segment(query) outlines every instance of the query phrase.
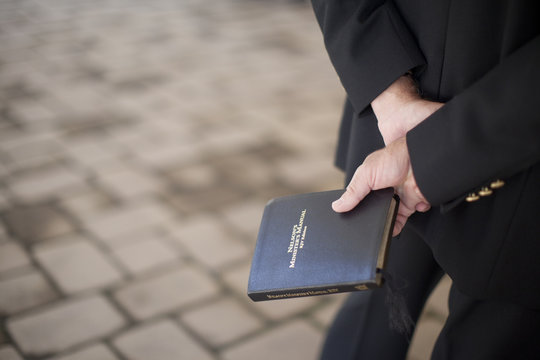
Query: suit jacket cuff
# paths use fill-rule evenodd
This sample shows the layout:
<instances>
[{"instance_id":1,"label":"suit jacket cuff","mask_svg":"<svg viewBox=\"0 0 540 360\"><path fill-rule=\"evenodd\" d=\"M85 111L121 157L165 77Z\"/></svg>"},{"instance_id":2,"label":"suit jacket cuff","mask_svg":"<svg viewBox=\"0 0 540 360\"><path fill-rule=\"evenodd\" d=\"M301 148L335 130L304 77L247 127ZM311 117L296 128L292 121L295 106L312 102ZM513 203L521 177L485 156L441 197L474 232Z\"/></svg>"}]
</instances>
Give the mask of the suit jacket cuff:
<instances>
[{"instance_id":1,"label":"suit jacket cuff","mask_svg":"<svg viewBox=\"0 0 540 360\"><path fill-rule=\"evenodd\" d=\"M314 3L314 9L322 29L327 50L334 66L351 102L357 113L363 111L371 102L375 98L400 76L410 70L425 64L424 58L416 42L392 1L385 2L367 14L365 9L360 5L353 9L346 9L344 5L336 5L339 1L333 0L320 4ZM346 15L345 11L354 11Z\"/></svg>"},{"instance_id":2,"label":"suit jacket cuff","mask_svg":"<svg viewBox=\"0 0 540 360\"><path fill-rule=\"evenodd\" d=\"M537 36L515 51L482 77L413 129L407 133L407 143L414 175L421 192L432 205L448 204L481 187L487 186L496 179L506 179L540 162L540 124L537 107L539 97L538 86L540 82L540 36Z\"/></svg>"}]
</instances>

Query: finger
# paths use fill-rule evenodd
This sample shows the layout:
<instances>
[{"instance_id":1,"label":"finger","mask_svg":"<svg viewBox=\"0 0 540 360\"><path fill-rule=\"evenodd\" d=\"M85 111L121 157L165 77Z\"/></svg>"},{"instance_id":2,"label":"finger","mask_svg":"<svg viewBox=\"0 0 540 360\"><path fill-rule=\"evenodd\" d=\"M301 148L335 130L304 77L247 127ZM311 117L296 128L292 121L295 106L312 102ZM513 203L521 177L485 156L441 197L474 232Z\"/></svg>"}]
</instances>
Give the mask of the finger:
<instances>
[{"instance_id":1,"label":"finger","mask_svg":"<svg viewBox=\"0 0 540 360\"><path fill-rule=\"evenodd\" d=\"M394 225L393 236L395 236L401 232L407 221L410 215L414 213L414 209L409 208L405 203L401 202L400 203L396 217L395 223Z\"/></svg>"},{"instance_id":2,"label":"finger","mask_svg":"<svg viewBox=\"0 0 540 360\"><path fill-rule=\"evenodd\" d=\"M363 166L360 166L355 173L345 192L344 192L340 198L332 203L332 207L334 211L339 212L346 212L352 210L360 201L364 199L371 189L366 179Z\"/></svg>"},{"instance_id":3,"label":"finger","mask_svg":"<svg viewBox=\"0 0 540 360\"><path fill-rule=\"evenodd\" d=\"M412 215L415 211L414 205L413 207L409 206L405 201L401 201L398 208L398 216L400 215L405 217L406 218L407 218Z\"/></svg>"},{"instance_id":4,"label":"finger","mask_svg":"<svg viewBox=\"0 0 540 360\"><path fill-rule=\"evenodd\" d=\"M393 235L394 237L400 234L400 233L404 227L408 217L404 216L405 215L398 214L396 217L396 218L393 231Z\"/></svg>"},{"instance_id":5,"label":"finger","mask_svg":"<svg viewBox=\"0 0 540 360\"><path fill-rule=\"evenodd\" d=\"M427 212L431 207L430 205L424 202L421 202L417 204L415 208L417 212Z\"/></svg>"},{"instance_id":6,"label":"finger","mask_svg":"<svg viewBox=\"0 0 540 360\"><path fill-rule=\"evenodd\" d=\"M403 204L408 208L414 211L425 212L429 210L431 206L425 199L421 194L416 186L411 186L410 183L407 187L407 181L405 185L400 189L401 191L399 194Z\"/></svg>"}]
</instances>

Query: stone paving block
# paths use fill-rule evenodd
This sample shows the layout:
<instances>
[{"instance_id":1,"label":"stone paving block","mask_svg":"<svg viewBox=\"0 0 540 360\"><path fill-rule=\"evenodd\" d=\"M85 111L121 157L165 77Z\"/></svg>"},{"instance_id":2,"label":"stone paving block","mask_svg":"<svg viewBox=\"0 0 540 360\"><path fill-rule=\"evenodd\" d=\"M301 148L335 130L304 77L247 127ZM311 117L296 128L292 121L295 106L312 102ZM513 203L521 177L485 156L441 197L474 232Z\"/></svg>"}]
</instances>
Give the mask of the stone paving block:
<instances>
[{"instance_id":1,"label":"stone paving block","mask_svg":"<svg viewBox=\"0 0 540 360\"><path fill-rule=\"evenodd\" d=\"M444 275L440 282L433 291L426 303L424 312L431 313L441 319L445 319L448 315L449 311L448 306L448 296L452 282L451 278L447 275Z\"/></svg>"},{"instance_id":2,"label":"stone paving block","mask_svg":"<svg viewBox=\"0 0 540 360\"><path fill-rule=\"evenodd\" d=\"M110 285L120 281L122 277L120 273L107 259L101 251L89 242L81 238L72 238L37 246L34 250L34 254L37 260L52 277L64 292L70 294L85 290L93 289Z\"/></svg>"},{"instance_id":3,"label":"stone paving block","mask_svg":"<svg viewBox=\"0 0 540 360\"><path fill-rule=\"evenodd\" d=\"M138 148L136 152L132 151L135 157L139 159L144 165L157 169L192 163L199 159L202 153L200 144L188 144L176 143L168 144L158 143L141 148Z\"/></svg>"},{"instance_id":4,"label":"stone paving block","mask_svg":"<svg viewBox=\"0 0 540 360\"><path fill-rule=\"evenodd\" d=\"M5 278L0 279L0 315L11 314L51 301L57 297L56 293L41 274L35 271L33 271L22 275Z\"/></svg>"},{"instance_id":5,"label":"stone paving block","mask_svg":"<svg viewBox=\"0 0 540 360\"><path fill-rule=\"evenodd\" d=\"M39 132L37 133L32 133L3 141L0 145L0 150L4 152L10 159L10 161L23 161L30 158L41 157L45 155L52 156L61 155L62 149L55 133L53 132ZM24 108L28 108L28 104L26 104Z\"/></svg>"},{"instance_id":6,"label":"stone paving block","mask_svg":"<svg viewBox=\"0 0 540 360\"><path fill-rule=\"evenodd\" d=\"M437 338L444 324L440 320L432 318L421 318L418 322L407 356L407 360L425 360L429 359Z\"/></svg>"},{"instance_id":7,"label":"stone paving block","mask_svg":"<svg viewBox=\"0 0 540 360\"><path fill-rule=\"evenodd\" d=\"M185 219L185 223L179 226L171 233L194 258L208 268L219 268L229 263L241 260L249 256L252 251L246 245L235 239L232 236L217 218L209 216L194 217L196 218Z\"/></svg>"},{"instance_id":8,"label":"stone paving block","mask_svg":"<svg viewBox=\"0 0 540 360\"><path fill-rule=\"evenodd\" d=\"M242 233L255 244L258 235L258 231L265 205L271 199L261 200L252 199L252 200L233 205L222 210L223 218L236 229Z\"/></svg>"},{"instance_id":9,"label":"stone paving block","mask_svg":"<svg viewBox=\"0 0 540 360\"><path fill-rule=\"evenodd\" d=\"M21 246L17 243L7 241L9 242L0 243L0 273L1 273L30 265L30 260L28 256Z\"/></svg>"},{"instance_id":10,"label":"stone paving block","mask_svg":"<svg viewBox=\"0 0 540 360\"><path fill-rule=\"evenodd\" d=\"M334 160L333 156L335 149L336 139L329 139L327 133L337 133L337 131L326 130L326 134L324 128L314 127L312 122L306 120L306 124L297 124L298 130L305 134L302 138L298 138L291 134L284 135L280 140L285 143L301 156L301 158L296 158L290 157L290 164L285 158L282 166L288 167L292 165L298 164L299 168L310 171L313 176L317 170L317 161L321 166L320 170L322 175L330 180L335 179L343 181L343 173L332 165ZM277 169L280 179L287 178L291 184L296 184L305 179L299 175L286 173L286 168L282 169ZM337 110L334 115L328 118L334 118L336 114L341 113ZM305 160L312 164L304 164Z\"/></svg>"},{"instance_id":11,"label":"stone paving block","mask_svg":"<svg viewBox=\"0 0 540 360\"><path fill-rule=\"evenodd\" d=\"M247 287L251 263L247 258L245 263L233 267L224 271L221 275L226 284L239 295L247 297Z\"/></svg>"},{"instance_id":12,"label":"stone paving block","mask_svg":"<svg viewBox=\"0 0 540 360\"><path fill-rule=\"evenodd\" d=\"M81 343L104 337L124 326L125 322L121 315L103 297L95 295L90 297L72 299L58 303L52 306L17 317L9 319L7 323L8 331L25 355L36 356L59 352Z\"/></svg>"},{"instance_id":13,"label":"stone paving block","mask_svg":"<svg viewBox=\"0 0 540 360\"><path fill-rule=\"evenodd\" d=\"M332 169L327 159L322 159L318 157L309 156L294 158L284 160L279 164L277 170L280 178L286 183L299 188L307 188L311 189L316 187L322 190L332 190L334 186L343 187L342 182L341 175L337 175L336 171Z\"/></svg>"},{"instance_id":14,"label":"stone paving block","mask_svg":"<svg viewBox=\"0 0 540 360\"><path fill-rule=\"evenodd\" d=\"M167 243L156 236L156 237L134 242L114 248L112 253L127 270L132 274L136 274L163 266L181 262L177 250Z\"/></svg>"},{"instance_id":15,"label":"stone paving block","mask_svg":"<svg viewBox=\"0 0 540 360\"><path fill-rule=\"evenodd\" d=\"M223 352L223 359L228 360L247 360L255 359L262 360L283 359L314 360L317 358L323 338L320 332L312 327L302 320L296 320L275 328L265 333L259 335L250 340L228 349Z\"/></svg>"},{"instance_id":16,"label":"stone paving block","mask_svg":"<svg viewBox=\"0 0 540 360\"><path fill-rule=\"evenodd\" d=\"M9 207L10 203L7 195L4 191L0 190L0 211L3 211ZM2 178L3 177L1 173L0 174L0 178ZM1 236L1 231L0 234Z\"/></svg>"},{"instance_id":17,"label":"stone paving block","mask_svg":"<svg viewBox=\"0 0 540 360\"><path fill-rule=\"evenodd\" d=\"M46 359L48 360L118 360L117 356L106 346L102 344L95 344L73 352L60 356Z\"/></svg>"},{"instance_id":18,"label":"stone paving block","mask_svg":"<svg viewBox=\"0 0 540 360\"><path fill-rule=\"evenodd\" d=\"M130 120L130 116L122 114L110 109L106 109L98 111L92 110L77 109L77 112L60 121L58 126L67 136L78 139L86 137L93 137L98 133L102 133L111 128L128 126ZM110 159L117 159L112 150ZM103 99L99 99L95 101L106 101ZM95 164L86 164L89 166L93 166ZM92 106L100 106L98 105L89 105Z\"/></svg>"},{"instance_id":19,"label":"stone paving block","mask_svg":"<svg viewBox=\"0 0 540 360\"><path fill-rule=\"evenodd\" d=\"M251 302L251 307L256 311L262 314L267 318L274 321L284 320L305 312L311 311L322 299L318 297L305 297L301 298L276 300L257 302Z\"/></svg>"},{"instance_id":20,"label":"stone paving block","mask_svg":"<svg viewBox=\"0 0 540 360\"><path fill-rule=\"evenodd\" d=\"M80 165L89 167L93 167L98 164L103 164L118 159L123 154L122 149L115 145L116 144L105 141L98 142L91 140L82 141L78 140L76 141L72 141L63 145L66 147L66 154Z\"/></svg>"},{"instance_id":21,"label":"stone paving block","mask_svg":"<svg viewBox=\"0 0 540 360\"><path fill-rule=\"evenodd\" d=\"M145 140L145 134L140 132L137 125L132 125L134 126L123 128L117 128L107 129L107 134L111 142L119 146L123 149L125 149L128 154L132 153L131 149L135 148L139 145ZM119 105L122 104L122 97L117 100ZM136 108L137 104L130 106ZM133 99L129 99L131 103Z\"/></svg>"},{"instance_id":22,"label":"stone paving block","mask_svg":"<svg viewBox=\"0 0 540 360\"><path fill-rule=\"evenodd\" d=\"M34 171L13 178L7 186L17 199L27 202L54 198L58 198L62 195L63 196L68 192L73 192L74 190L84 188L85 182L85 178L72 170L61 167L51 167Z\"/></svg>"},{"instance_id":23,"label":"stone paving block","mask_svg":"<svg viewBox=\"0 0 540 360\"><path fill-rule=\"evenodd\" d=\"M5 346L0 346L0 360L23 360L23 359L18 352L17 352L15 348L9 345L3 345Z\"/></svg>"},{"instance_id":24,"label":"stone paving block","mask_svg":"<svg viewBox=\"0 0 540 360\"><path fill-rule=\"evenodd\" d=\"M339 310L349 294L348 293L338 294L328 295L323 297L325 301L329 301L320 308L313 312L312 317L318 321L322 325L326 328L330 326Z\"/></svg>"},{"instance_id":25,"label":"stone paving block","mask_svg":"<svg viewBox=\"0 0 540 360\"><path fill-rule=\"evenodd\" d=\"M129 360L145 360L149 359L158 360L181 359L188 359L207 360L215 358L176 324L170 320L161 320L156 322L148 323L141 325L126 332L117 337L113 342L114 346Z\"/></svg>"},{"instance_id":26,"label":"stone paving block","mask_svg":"<svg viewBox=\"0 0 540 360\"><path fill-rule=\"evenodd\" d=\"M60 204L62 208L63 208L80 219L86 219L90 217L95 217L101 213L111 211L116 204L107 193L98 189L92 189L92 190L72 195L63 199Z\"/></svg>"},{"instance_id":27,"label":"stone paving block","mask_svg":"<svg viewBox=\"0 0 540 360\"><path fill-rule=\"evenodd\" d=\"M125 140L129 140L126 142L121 142L134 153L139 153L138 145L144 148L153 148L158 144L162 144L167 147L182 144L186 145L193 144L198 148L193 136L197 131L194 120L185 115L179 118L180 111L170 108L170 103L178 104L178 99L171 99L170 94L160 92L161 95L152 97L151 93L144 96L157 103L135 111L142 120L130 128L132 134L126 134ZM165 107L159 102L166 102Z\"/></svg>"},{"instance_id":28,"label":"stone paving block","mask_svg":"<svg viewBox=\"0 0 540 360\"><path fill-rule=\"evenodd\" d=\"M148 194L156 193L161 188L161 184L154 176L132 169L126 169L118 171L113 171L105 172L99 176L98 181L100 183L107 189L113 193L123 198L128 198Z\"/></svg>"},{"instance_id":29,"label":"stone paving block","mask_svg":"<svg viewBox=\"0 0 540 360\"><path fill-rule=\"evenodd\" d=\"M10 103L12 104L11 111L23 125L33 129L46 129L53 121L56 115L53 111L42 103L33 99L20 99ZM51 148L47 148L47 150L54 150Z\"/></svg>"},{"instance_id":30,"label":"stone paving block","mask_svg":"<svg viewBox=\"0 0 540 360\"><path fill-rule=\"evenodd\" d=\"M241 187L249 189L255 186L259 188L272 185L276 179L271 163L260 161L264 154L258 151L252 151L244 149L238 154L218 158L215 164L212 164L213 167L219 170L221 174L221 182L225 181L237 184ZM266 138L267 136L262 137Z\"/></svg>"},{"instance_id":31,"label":"stone paving block","mask_svg":"<svg viewBox=\"0 0 540 360\"><path fill-rule=\"evenodd\" d=\"M105 245L111 249L114 249L143 241L146 241L150 239L160 239L175 247L178 253L183 254L169 237L166 232L167 229L171 220L167 220L163 224L159 223L154 226L139 227L135 227L131 230L127 232L123 232L117 235L103 238L100 238Z\"/></svg>"},{"instance_id":32,"label":"stone paving block","mask_svg":"<svg viewBox=\"0 0 540 360\"><path fill-rule=\"evenodd\" d=\"M16 238L21 240L26 243L34 243L43 240L64 235L71 233L75 230L74 226L69 219L55 207L48 205L41 205L37 205L14 207L8 210L4 216L5 221L8 227Z\"/></svg>"},{"instance_id":33,"label":"stone paving block","mask_svg":"<svg viewBox=\"0 0 540 360\"><path fill-rule=\"evenodd\" d=\"M203 273L194 269L185 267L146 279L137 281L127 285L114 293L115 297L120 304L136 319L146 319L153 316L173 311L183 306L196 303L196 302L217 296L219 289L216 283L210 277Z\"/></svg>"},{"instance_id":34,"label":"stone paving block","mask_svg":"<svg viewBox=\"0 0 540 360\"><path fill-rule=\"evenodd\" d=\"M16 178L25 177L21 174L27 173L25 172L42 171L39 169L53 168L59 166L59 165L63 159L61 155L55 157L44 153L39 155L31 157L25 158L17 158L12 161L6 162L6 169L9 174L15 176ZM26 198L18 198L21 200L26 200Z\"/></svg>"},{"instance_id":35,"label":"stone paving block","mask_svg":"<svg viewBox=\"0 0 540 360\"><path fill-rule=\"evenodd\" d=\"M164 206L159 203L151 201L152 202L132 203L124 203L123 205L106 212L102 212L97 216L84 219L81 219L87 229L103 240L109 239L135 233L141 229L163 225L173 217L173 213Z\"/></svg>"},{"instance_id":36,"label":"stone paving block","mask_svg":"<svg viewBox=\"0 0 540 360\"><path fill-rule=\"evenodd\" d=\"M241 128L232 128L229 130L220 131L210 135L203 139L203 144L206 150L221 154L234 154L245 149L258 145L265 134L258 131L247 131Z\"/></svg>"},{"instance_id":37,"label":"stone paving block","mask_svg":"<svg viewBox=\"0 0 540 360\"><path fill-rule=\"evenodd\" d=\"M218 186L205 189L200 189L176 193L167 199L175 209L179 210L183 214L190 215L213 210L219 208L245 200L248 196L243 189L239 189L233 184L229 184L225 183Z\"/></svg>"},{"instance_id":38,"label":"stone paving block","mask_svg":"<svg viewBox=\"0 0 540 360\"><path fill-rule=\"evenodd\" d=\"M55 89L55 93L61 101L65 104L64 111L69 117L64 124L70 129L72 129L94 123L109 124L116 120L114 112L109 112L108 106L110 102L99 88L99 84L91 83L82 83L60 78L60 84L65 84ZM77 57L67 55L60 59L54 60L47 63L52 67L58 67L63 68L70 65L70 60L74 61ZM65 73L61 75L69 75Z\"/></svg>"},{"instance_id":39,"label":"stone paving block","mask_svg":"<svg viewBox=\"0 0 540 360\"><path fill-rule=\"evenodd\" d=\"M215 303L190 311L183 313L180 317L181 321L211 345L215 347L219 347L249 334L262 328L264 324L261 320L252 314L239 303L230 298L224 298Z\"/></svg>"},{"instance_id":40,"label":"stone paving block","mask_svg":"<svg viewBox=\"0 0 540 360\"><path fill-rule=\"evenodd\" d=\"M5 227L1 221L0 223L0 243L3 243L8 241L9 237L5 228ZM1 206L0 208L1 210Z\"/></svg>"},{"instance_id":41,"label":"stone paving block","mask_svg":"<svg viewBox=\"0 0 540 360\"><path fill-rule=\"evenodd\" d=\"M448 315L448 294L453 281L446 275L445 275L427 300L425 307L417 323L417 326L412 340L407 359L412 360L418 360L429 359L432 349Z\"/></svg>"},{"instance_id":42,"label":"stone paving block","mask_svg":"<svg viewBox=\"0 0 540 360\"><path fill-rule=\"evenodd\" d=\"M209 166L206 164L198 164L196 165L188 166L173 170L169 174L170 178L183 189L202 189L210 187L217 184L218 180L218 173L214 167Z\"/></svg>"}]
</instances>

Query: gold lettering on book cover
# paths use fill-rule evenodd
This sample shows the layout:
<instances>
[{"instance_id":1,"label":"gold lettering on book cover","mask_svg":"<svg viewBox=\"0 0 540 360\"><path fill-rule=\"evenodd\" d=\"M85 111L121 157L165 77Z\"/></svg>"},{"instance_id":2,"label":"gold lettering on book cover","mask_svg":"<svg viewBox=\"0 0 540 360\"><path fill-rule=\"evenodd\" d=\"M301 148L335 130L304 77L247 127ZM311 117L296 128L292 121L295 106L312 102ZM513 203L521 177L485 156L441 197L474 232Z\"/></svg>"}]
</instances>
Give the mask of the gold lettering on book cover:
<instances>
[{"instance_id":1,"label":"gold lettering on book cover","mask_svg":"<svg viewBox=\"0 0 540 360\"><path fill-rule=\"evenodd\" d=\"M291 258L289 264L289 269L294 269L296 265L296 261L299 250L303 249L306 236L307 229L307 225L304 225L307 209L303 209L300 214L298 222L293 226L290 241L288 246L287 253L292 253Z\"/></svg>"},{"instance_id":2,"label":"gold lettering on book cover","mask_svg":"<svg viewBox=\"0 0 540 360\"><path fill-rule=\"evenodd\" d=\"M266 295L268 299L280 299L298 297L313 296L320 295L324 295L338 293L340 289L336 288L327 288L329 289L315 290L309 290L292 293L270 294Z\"/></svg>"}]
</instances>

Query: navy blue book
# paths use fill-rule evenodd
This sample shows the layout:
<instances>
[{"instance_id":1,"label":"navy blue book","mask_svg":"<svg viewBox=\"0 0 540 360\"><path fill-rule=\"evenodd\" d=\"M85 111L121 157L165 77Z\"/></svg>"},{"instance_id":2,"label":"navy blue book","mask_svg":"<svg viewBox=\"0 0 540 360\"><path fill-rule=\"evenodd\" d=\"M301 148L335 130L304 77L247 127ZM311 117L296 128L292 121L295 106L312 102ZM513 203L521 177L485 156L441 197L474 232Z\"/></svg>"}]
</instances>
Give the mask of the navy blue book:
<instances>
[{"instance_id":1,"label":"navy blue book","mask_svg":"<svg viewBox=\"0 0 540 360\"><path fill-rule=\"evenodd\" d=\"M265 208L252 261L248 287L248 296L255 301L269 300L329 294L362 290L379 287L384 283L381 271L384 267L399 202L392 189L384 189L371 192L355 209L346 213L335 213L330 204L341 196L343 190L337 190L289 196L274 199L268 202Z\"/></svg>"}]
</instances>

